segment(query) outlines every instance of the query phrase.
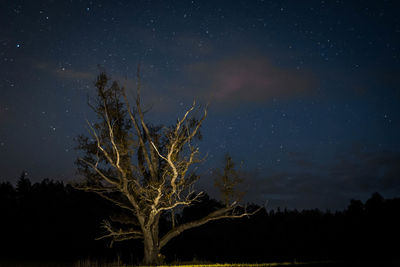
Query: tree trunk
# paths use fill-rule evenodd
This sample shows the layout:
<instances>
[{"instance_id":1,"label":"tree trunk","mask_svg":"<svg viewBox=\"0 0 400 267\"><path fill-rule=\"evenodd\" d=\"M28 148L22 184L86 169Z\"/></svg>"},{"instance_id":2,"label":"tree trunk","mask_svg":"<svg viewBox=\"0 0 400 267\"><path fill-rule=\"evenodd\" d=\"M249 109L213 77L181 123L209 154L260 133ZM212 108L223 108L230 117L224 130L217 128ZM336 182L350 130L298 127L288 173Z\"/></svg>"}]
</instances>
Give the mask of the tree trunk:
<instances>
[{"instance_id":1,"label":"tree trunk","mask_svg":"<svg viewBox=\"0 0 400 267\"><path fill-rule=\"evenodd\" d=\"M162 263L162 258L160 254L160 252L158 236L153 235L151 230L144 232L144 237L143 242L144 240L144 256L143 263L146 265L157 265Z\"/></svg>"}]
</instances>

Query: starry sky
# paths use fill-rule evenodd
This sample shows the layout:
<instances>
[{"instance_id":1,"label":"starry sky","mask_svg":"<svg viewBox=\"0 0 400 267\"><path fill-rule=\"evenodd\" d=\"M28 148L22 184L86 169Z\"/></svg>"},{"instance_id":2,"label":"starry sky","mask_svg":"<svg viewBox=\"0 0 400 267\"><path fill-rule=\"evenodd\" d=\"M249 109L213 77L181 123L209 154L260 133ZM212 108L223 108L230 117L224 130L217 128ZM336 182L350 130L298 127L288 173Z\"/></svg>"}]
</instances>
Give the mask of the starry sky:
<instances>
[{"instance_id":1,"label":"starry sky","mask_svg":"<svg viewBox=\"0 0 400 267\"><path fill-rule=\"evenodd\" d=\"M74 138L85 132L85 120L94 118L87 104L87 97L94 94L94 81L101 68L134 93L137 64L142 65L143 100L151 109L146 118L155 123L170 124L189 107L194 99L203 105L210 102L209 115L204 124L200 150L207 158L196 171L204 177L199 186L215 193L211 187L214 168L223 166L223 157L228 152L237 163L243 161L241 173L246 179L247 200L259 203L269 200L269 207L344 209L352 198L365 200L375 191L388 198L400 196L400 16L400 1L371 1L264 1L238 0L148 1L2 0L0 5L0 181L15 182L24 169L32 181L40 181L45 178L68 181L76 178L74 161L77 157Z\"/></svg>"}]
</instances>

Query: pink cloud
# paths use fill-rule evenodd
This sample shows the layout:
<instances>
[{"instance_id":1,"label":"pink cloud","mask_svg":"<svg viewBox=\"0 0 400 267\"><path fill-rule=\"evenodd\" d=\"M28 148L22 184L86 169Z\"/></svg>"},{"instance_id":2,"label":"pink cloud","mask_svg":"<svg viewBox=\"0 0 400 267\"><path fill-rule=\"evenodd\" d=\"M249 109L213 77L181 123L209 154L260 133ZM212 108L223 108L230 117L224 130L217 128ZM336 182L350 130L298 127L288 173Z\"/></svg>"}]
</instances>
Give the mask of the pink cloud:
<instances>
[{"instance_id":1,"label":"pink cloud","mask_svg":"<svg viewBox=\"0 0 400 267\"><path fill-rule=\"evenodd\" d=\"M283 98L293 97L311 93L314 87L315 81L312 75L304 71L281 67L274 65L265 58L247 57L241 57L239 58L229 58L211 63L199 63L189 66L188 70L191 80L202 96L210 100L231 104L235 103L252 102L263 102L275 97Z\"/></svg>"}]
</instances>

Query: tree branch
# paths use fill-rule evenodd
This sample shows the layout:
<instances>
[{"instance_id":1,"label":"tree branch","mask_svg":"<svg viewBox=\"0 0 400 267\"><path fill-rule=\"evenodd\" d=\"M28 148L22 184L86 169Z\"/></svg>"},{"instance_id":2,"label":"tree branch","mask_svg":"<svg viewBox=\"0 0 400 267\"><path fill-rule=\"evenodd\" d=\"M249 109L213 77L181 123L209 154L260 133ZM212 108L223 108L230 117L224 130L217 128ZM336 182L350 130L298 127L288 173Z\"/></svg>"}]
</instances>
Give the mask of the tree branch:
<instances>
[{"instance_id":1,"label":"tree branch","mask_svg":"<svg viewBox=\"0 0 400 267\"><path fill-rule=\"evenodd\" d=\"M223 208L216 211L212 212L208 215L207 216L197 220L180 225L172 229L163 236L160 241L160 248L161 248L167 244L171 239L177 236L184 231L189 229L203 225L211 221L216 220L228 218L240 218L253 215L262 209L262 207L261 207L255 211L250 213L245 212L241 214L237 215L232 214L228 214L228 212L233 211L234 207L236 206L232 206L224 208Z\"/></svg>"}]
</instances>

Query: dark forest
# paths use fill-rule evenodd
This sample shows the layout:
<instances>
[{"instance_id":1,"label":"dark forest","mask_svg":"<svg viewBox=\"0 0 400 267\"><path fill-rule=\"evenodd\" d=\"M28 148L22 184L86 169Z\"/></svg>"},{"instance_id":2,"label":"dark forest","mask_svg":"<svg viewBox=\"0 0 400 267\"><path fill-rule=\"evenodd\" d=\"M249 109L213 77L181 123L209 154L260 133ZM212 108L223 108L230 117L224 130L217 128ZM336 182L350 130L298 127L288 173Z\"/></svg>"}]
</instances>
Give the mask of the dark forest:
<instances>
[{"instance_id":1,"label":"dark forest","mask_svg":"<svg viewBox=\"0 0 400 267\"><path fill-rule=\"evenodd\" d=\"M242 262L321 261L330 260L341 261L358 260L369 261L378 260L392 261L400 260L396 244L400 237L399 224L400 198L384 199L379 193L375 193L364 203L359 200L352 200L344 211L298 210L277 209L269 210L264 208L253 216L240 219L216 221L183 233L162 250L166 262L197 260L215 262ZM8 182L0 183L1 240L0 245L0 259L74 261L93 258L111 261L118 257L128 263L138 263L143 256L142 241L134 241L118 242L111 248L108 240L95 240L104 230L99 226L102 219L113 218L115 207L97 195L76 190L70 185L62 182L45 179L38 183L32 183L23 173L15 186ZM196 219L224 205L206 195L198 203L184 209L177 219L181 222ZM249 203L248 210L254 210L260 207ZM161 233L166 222L165 218L161 223Z\"/></svg>"}]
</instances>

